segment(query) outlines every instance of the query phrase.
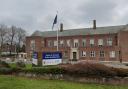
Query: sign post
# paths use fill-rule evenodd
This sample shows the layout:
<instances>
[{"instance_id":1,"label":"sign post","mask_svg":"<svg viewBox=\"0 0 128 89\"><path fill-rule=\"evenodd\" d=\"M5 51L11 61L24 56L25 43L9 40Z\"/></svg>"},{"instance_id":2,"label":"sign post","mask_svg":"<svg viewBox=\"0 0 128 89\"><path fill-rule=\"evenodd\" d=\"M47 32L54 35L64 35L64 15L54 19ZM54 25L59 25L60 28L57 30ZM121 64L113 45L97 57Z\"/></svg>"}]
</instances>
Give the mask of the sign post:
<instances>
[{"instance_id":1,"label":"sign post","mask_svg":"<svg viewBox=\"0 0 128 89\"><path fill-rule=\"evenodd\" d=\"M38 53L37 52L33 52L32 59L32 64L37 65L38 65Z\"/></svg>"},{"instance_id":2,"label":"sign post","mask_svg":"<svg viewBox=\"0 0 128 89\"><path fill-rule=\"evenodd\" d=\"M60 52L43 52L42 57L42 62L43 66L48 65L56 65L62 63L62 53Z\"/></svg>"}]
</instances>

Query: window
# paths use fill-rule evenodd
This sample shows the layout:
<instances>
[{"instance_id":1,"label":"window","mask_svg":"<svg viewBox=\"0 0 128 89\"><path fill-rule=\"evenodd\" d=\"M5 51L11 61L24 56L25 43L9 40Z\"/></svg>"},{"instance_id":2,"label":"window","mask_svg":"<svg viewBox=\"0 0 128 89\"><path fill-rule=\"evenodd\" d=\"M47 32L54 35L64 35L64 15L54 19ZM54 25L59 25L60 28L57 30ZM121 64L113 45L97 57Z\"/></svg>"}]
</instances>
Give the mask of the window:
<instances>
[{"instance_id":1,"label":"window","mask_svg":"<svg viewBox=\"0 0 128 89\"><path fill-rule=\"evenodd\" d=\"M55 39L54 44L54 46L57 46L57 41Z\"/></svg>"},{"instance_id":2,"label":"window","mask_svg":"<svg viewBox=\"0 0 128 89\"><path fill-rule=\"evenodd\" d=\"M94 39L90 39L90 46L94 46Z\"/></svg>"},{"instance_id":3,"label":"window","mask_svg":"<svg viewBox=\"0 0 128 89\"><path fill-rule=\"evenodd\" d=\"M64 41L62 40L60 40L60 46L63 47L64 45Z\"/></svg>"},{"instance_id":4,"label":"window","mask_svg":"<svg viewBox=\"0 0 128 89\"><path fill-rule=\"evenodd\" d=\"M81 55L82 57L86 57L86 52L85 51L81 51Z\"/></svg>"},{"instance_id":5,"label":"window","mask_svg":"<svg viewBox=\"0 0 128 89\"><path fill-rule=\"evenodd\" d=\"M35 40L31 40L30 44L31 50L35 50Z\"/></svg>"},{"instance_id":6,"label":"window","mask_svg":"<svg viewBox=\"0 0 128 89\"><path fill-rule=\"evenodd\" d=\"M109 56L110 54L110 58L115 58L115 51L110 51Z\"/></svg>"},{"instance_id":7,"label":"window","mask_svg":"<svg viewBox=\"0 0 128 89\"><path fill-rule=\"evenodd\" d=\"M90 53L90 57L95 57L95 51L91 51Z\"/></svg>"},{"instance_id":8,"label":"window","mask_svg":"<svg viewBox=\"0 0 128 89\"><path fill-rule=\"evenodd\" d=\"M48 41L48 47L52 47L52 41Z\"/></svg>"},{"instance_id":9,"label":"window","mask_svg":"<svg viewBox=\"0 0 128 89\"><path fill-rule=\"evenodd\" d=\"M112 38L108 38L107 40L107 44L108 46L112 46Z\"/></svg>"},{"instance_id":10,"label":"window","mask_svg":"<svg viewBox=\"0 0 128 89\"><path fill-rule=\"evenodd\" d=\"M44 47L44 40L40 42L42 42L42 47Z\"/></svg>"},{"instance_id":11,"label":"window","mask_svg":"<svg viewBox=\"0 0 128 89\"><path fill-rule=\"evenodd\" d=\"M104 51L100 51L99 55L100 57L104 57L105 56L105 52Z\"/></svg>"},{"instance_id":12,"label":"window","mask_svg":"<svg viewBox=\"0 0 128 89\"><path fill-rule=\"evenodd\" d=\"M44 42L44 41L41 41L43 46Z\"/></svg>"},{"instance_id":13,"label":"window","mask_svg":"<svg viewBox=\"0 0 128 89\"><path fill-rule=\"evenodd\" d=\"M118 43L118 36L116 34L115 39L115 44L117 47Z\"/></svg>"},{"instance_id":14,"label":"window","mask_svg":"<svg viewBox=\"0 0 128 89\"><path fill-rule=\"evenodd\" d=\"M75 39L74 42L74 47L78 47L79 46L78 39Z\"/></svg>"},{"instance_id":15,"label":"window","mask_svg":"<svg viewBox=\"0 0 128 89\"><path fill-rule=\"evenodd\" d=\"M70 47L71 46L70 41L71 40L67 40L67 46Z\"/></svg>"},{"instance_id":16,"label":"window","mask_svg":"<svg viewBox=\"0 0 128 89\"><path fill-rule=\"evenodd\" d=\"M103 39L98 39L98 46L103 46Z\"/></svg>"},{"instance_id":17,"label":"window","mask_svg":"<svg viewBox=\"0 0 128 89\"><path fill-rule=\"evenodd\" d=\"M64 51L63 56L64 57L68 57L68 51Z\"/></svg>"},{"instance_id":18,"label":"window","mask_svg":"<svg viewBox=\"0 0 128 89\"><path fill-rule=\"evenodd\" d=\"M82 39L82 47L85 47L86 45L86 39Z\"/></svg>"}]
</instances>

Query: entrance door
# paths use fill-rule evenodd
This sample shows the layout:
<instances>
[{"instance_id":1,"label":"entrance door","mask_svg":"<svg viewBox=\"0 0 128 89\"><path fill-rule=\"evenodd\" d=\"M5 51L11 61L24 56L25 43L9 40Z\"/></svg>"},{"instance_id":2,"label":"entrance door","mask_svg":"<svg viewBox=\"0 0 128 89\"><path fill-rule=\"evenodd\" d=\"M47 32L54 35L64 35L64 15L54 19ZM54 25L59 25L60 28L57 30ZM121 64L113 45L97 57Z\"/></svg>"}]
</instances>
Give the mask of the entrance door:
<instances>
[{"instance_id":1,"label":"entrance door","mask_svg":"<svg viewBox=\"0 0 128 89\"><path fill-rule=\"evenodd\" d=\"M77 52L73 52L73 61L77 61Z\"/></svg>"}]
</instances>

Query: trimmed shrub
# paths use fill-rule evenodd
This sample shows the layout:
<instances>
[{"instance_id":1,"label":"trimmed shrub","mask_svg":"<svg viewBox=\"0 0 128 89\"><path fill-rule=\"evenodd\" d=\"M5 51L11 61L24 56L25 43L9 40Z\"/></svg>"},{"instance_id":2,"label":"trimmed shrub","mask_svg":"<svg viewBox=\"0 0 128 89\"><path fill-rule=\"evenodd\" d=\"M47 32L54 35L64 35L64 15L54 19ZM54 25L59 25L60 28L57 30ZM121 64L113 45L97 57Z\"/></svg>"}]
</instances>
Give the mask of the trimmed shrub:
<instances>
[{"instance_id":1,"label":"trimmed shrub","mask_svg":"<svg viewBox=\"0 0 128 89\"><path fill-rule=\"evenodd\" d=\"M29 73L42 74L62 74L63 73L63 69L62 69L58 67L52 67L54 68L48 67L43 67L41 68L37 68L27 69L23 69L22 72Z\"/></svg>"},{"instance_id":2,"label":"trimmed shrub","mask_svg":"<svg viewBox=\"0 0 128 89\"><path fill-rule=\"evenodd\" d=\"M41 74L66 74L71 76L82 77L128 77L128 70L126 69L121 69L109 67L102 64L90 63L80 63L76 64L72 64L74 65L70 64L64 65L59 65L59 67L57 66L53 67L55 66L51 67L35 67L31 69L23 69L18 72L22 72L28 73Z\"/></svg>"},{"instance_id":3,"label":"trimmed shrub","mask_svg":"<svg viewBox=\"0 0 128 89\"><path fill-rule=\"evenodd\" d=\"M4 61L0 61L0 67L3 67L10 68L9 64Z\"/></svg>"},{"instance_id":4,"label":"trimmed shrub","mask_svg":"<svg viewBox=\"0 0 128 89\"><path fill-rule=\"evenodd\" d=\"M11 74L12 73L12 69L11 68L7 68L3 67L4 68L0 68L0 74Z\"/></svg>"},{"instance_id":5,"label":"trimmed shrub","mask_svg":"<svg viewBox=\"0 0 128 89\"><path fill-rule=\"evenodd\" d=\"M113 71L115 71L118 77L128 77L128 69L118 68L112 68Z\"/></svg>"},{"instance_id":6,"label":"trimmed shrub","mask_svg":"<svg viewBox=\"0 0 128 89\"><path fill-rule=\"evenodd\" d=\"M25 63L21 61L20 61L16 63L16 67L19 68L25 68Z\"/></svg>"},{"instance_id":7,"label":"trimmed shrub","mask_svg":"<svg viewBox=\"0 0 128 89\"><path fill-rule=\"evenodd\" d=\"M115 77L128 77L128 69L114 68L103 65L104 64L89 63L85 62L87 63L83 63L73 64L74 65L70 64L56 66L52 66L40 67L35 67L27 69L23 67L25 67L25 64L21 65L23 63L17 63L17 66L12 68L2 67L0 67L0 74L13 74L21 72L26 73L41 74L39 75L44 74L64 74L77 77L107 77L105 78L112 77L110 78Z\"/></svg>"},{"instance_id":8,"label":"trimmed shrub","mask_svg":"<svg viewBox=\"0 0 128 89\"><path fill-rule=\"evenodd\" d=\"M64 69L65 73L70 75L82 77L80 76L90 77L88 76L93 77L91 76L98 77L112 77L116 76L116 72L111 69L111 68L101 64L89 63L77 63L79 64L75 64L71 65L71 64L64 66L62 66L62 69Z\"/></svg>"},{"instance_id":9,"label":"trimmed shrub","mask_svg":"<svg viewBox=\"0 0 128 89\"><path fill-rule=\"evenodd\" d=\"M12 73L15 74L21 72L22 72L23 69L22 68L14 67L12 68L10 69L12 69Z\"/></svg>"}]
</instances>

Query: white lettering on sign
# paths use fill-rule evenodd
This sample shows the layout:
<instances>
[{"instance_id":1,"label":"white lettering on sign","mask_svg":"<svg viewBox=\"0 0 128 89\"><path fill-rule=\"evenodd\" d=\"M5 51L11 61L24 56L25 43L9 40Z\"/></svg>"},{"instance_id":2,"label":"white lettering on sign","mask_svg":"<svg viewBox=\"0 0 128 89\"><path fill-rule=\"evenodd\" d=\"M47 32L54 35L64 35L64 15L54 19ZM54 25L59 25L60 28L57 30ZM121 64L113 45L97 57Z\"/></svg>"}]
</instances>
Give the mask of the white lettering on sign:
<instances>
[{"instance_id":1,"label":"white lettering on sign","mask_svg":"<svg viewBox=\"0 0 128 89\"><path fill-rule=\"evenodd\" d=\"M62 63L62 60L60 59L54 59L50 60L52 59L46 59L48 60L43 60L42 63L44 65L56 65Z\"/></svg>"}]
</instances>

